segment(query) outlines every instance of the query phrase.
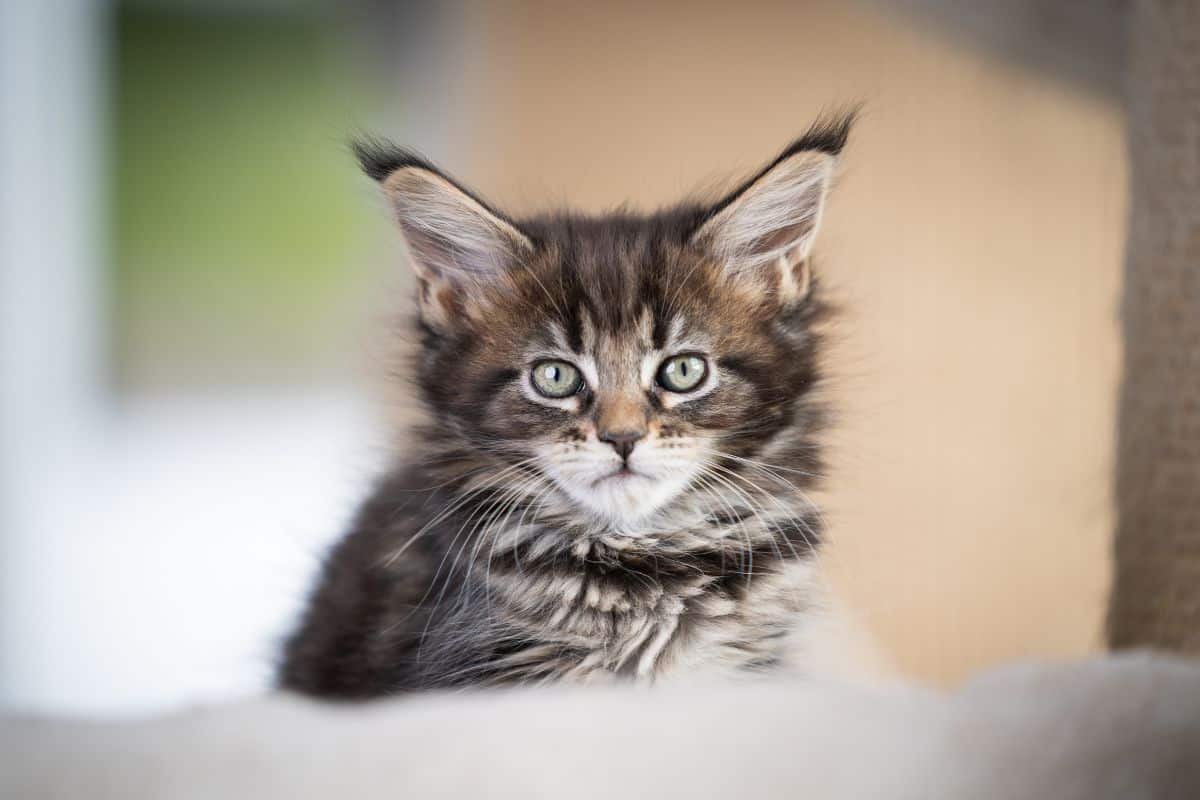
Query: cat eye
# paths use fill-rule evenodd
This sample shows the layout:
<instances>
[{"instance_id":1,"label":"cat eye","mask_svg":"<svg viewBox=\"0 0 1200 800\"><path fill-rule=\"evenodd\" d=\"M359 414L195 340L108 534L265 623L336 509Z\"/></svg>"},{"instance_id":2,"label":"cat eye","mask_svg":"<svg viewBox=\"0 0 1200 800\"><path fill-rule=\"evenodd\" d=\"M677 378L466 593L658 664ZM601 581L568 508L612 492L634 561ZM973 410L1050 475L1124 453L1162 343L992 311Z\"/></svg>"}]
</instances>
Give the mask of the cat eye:
<instances>
[{"instance_id":1,"label":"cat eye","mask_svg":"<svg viewBox=\"0 0 1200 800\"><path fill-rule=\"evenodd\" d=\"M582 386L582 380L578 369L568 362L555 360L540 361L533 367L531 377L534 388L542 395L549 398L558 399L569 396L579 391Z\"/></svg>"},{"instance_id":2,"label":"cat eye","mask_svg":"<svg viewBox=\"0 0 1200 800\"><path fill-rule=\"evenodd\" d=\"M673 392L682 393L694 390L702 383L706 376L708 369L706 361L702 357L692 354L685 354L672 357L663 362L658 371L657 380L661 387Z\"/></svg>"}]
</instances>

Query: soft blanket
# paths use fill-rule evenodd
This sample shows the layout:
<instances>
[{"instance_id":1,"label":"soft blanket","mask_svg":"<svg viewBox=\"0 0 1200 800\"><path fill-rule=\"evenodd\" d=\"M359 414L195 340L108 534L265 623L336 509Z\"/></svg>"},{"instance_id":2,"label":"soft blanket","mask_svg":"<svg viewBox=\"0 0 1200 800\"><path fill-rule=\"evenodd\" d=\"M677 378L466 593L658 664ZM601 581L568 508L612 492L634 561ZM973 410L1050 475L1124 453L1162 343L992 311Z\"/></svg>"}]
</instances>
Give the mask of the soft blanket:
<instances>
[{"instance_id":1,"label":"soft blanket","mask_svg":"<svg viewBox=\"0 0 1200 800\"><path fill-rule=\"evenodd\" d=\"M842 798L1087 798L1200 798L1200 665L1136 653L1069 665L1009 667L987 674L949 694L905 685L869 686L804 682L658 688L552 689L422 696L361 705L329 706L281 695L150 720L111 722L10 718L0 721L0 796L18 798L290 798L606 798L731 797Z\"/></svg>"}]
</instances>

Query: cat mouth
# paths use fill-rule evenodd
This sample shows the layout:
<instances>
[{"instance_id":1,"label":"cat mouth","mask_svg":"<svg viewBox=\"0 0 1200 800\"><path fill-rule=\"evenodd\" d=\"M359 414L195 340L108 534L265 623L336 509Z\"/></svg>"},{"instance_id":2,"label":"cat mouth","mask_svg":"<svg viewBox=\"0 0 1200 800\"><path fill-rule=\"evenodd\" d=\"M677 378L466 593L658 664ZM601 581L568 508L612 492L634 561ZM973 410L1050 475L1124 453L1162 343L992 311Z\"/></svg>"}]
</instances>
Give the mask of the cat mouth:
<instances>
[{"instance_id":1,"label":"cat mouth","mask_svg":"<svg viewBox=\"0 0 1200 800\"><path fill-rule=\"evenodd\" d=\"M639 478L648 477L640 473L635 471L625 465L612 472L593 481L592 486L593 488L607 482L621 482Z\"/></svg>"}]
</instances>

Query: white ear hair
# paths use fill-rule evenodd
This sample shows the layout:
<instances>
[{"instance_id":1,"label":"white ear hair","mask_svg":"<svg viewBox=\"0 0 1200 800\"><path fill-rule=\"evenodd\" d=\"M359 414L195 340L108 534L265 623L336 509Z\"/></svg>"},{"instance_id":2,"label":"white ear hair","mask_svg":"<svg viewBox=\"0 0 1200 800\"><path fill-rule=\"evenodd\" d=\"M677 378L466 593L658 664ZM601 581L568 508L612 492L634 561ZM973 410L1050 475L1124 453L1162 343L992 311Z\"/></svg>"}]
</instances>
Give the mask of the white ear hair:
<instances>
[{"instance_id":1,"label":"white ear hair","mask_svg":"<svg viewBox=\"0 0 1200 800\"><path fill-rule=\"evenodd\" d=\"M416 269L426 278L442 278L469 281L487 280L495 276L511 258L532 247L529 240L510 223L485 207L482 203L441 175L419 167L402 167L382 181L382 186L414 256Z\"/></svg>"},{"instance_id":2,"label":"white ear hair","mask_svg":"<svg viewBox=\"0 0 1200 800\"><path fill-rule=\"evenodd\" d=\"M836 164L836 156L819 150L809 150L786 155L733 197L699 228L693 239L724 265L732 277L768 280L776 287L781 299L788 301L800 299L807 293L809 285L808 261L822 217L825 202Z\"/></svg>"},{"instance_id":3,"label":"white ear hair","mask_svg":"<svg viewBox=\"0 0 1200 800\"><path fill-rule=\"evenodd\" d=\"M471 301L478 298L486 287L505 283L509 264L534 248L531 241L511 223L486 207L483 203L442 175L424 165L403 165L381 178L381 184L410 251L419 286L418 300L423 319L437 329L454 325L460 315L473 309Z\"/></svg>"}]
</instances>

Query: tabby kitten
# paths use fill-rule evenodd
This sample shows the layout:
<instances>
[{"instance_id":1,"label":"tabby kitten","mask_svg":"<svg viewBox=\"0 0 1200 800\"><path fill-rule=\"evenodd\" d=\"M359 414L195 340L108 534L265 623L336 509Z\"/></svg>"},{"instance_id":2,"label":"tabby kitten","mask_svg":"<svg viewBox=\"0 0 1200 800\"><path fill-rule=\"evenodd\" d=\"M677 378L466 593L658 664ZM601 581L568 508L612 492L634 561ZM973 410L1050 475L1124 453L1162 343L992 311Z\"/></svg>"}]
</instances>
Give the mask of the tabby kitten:
<instances>
[{"instance_id":1,"label":"tabby kitten","mask_svg":"<svg viewBox=\"0 0 1200 800\"><path fill-rule=\"evenodd\" d=\"M357 699L427 688L621 679L650 682L673 676L805 669L823 657L813 635L825 613L815 555L821 537L819 512L806 495L820 469L817 439L825 417L817 399L819 323L824 311L809 261L832 173L851 126L848 116L819 123L749 180L715 203L683 205L646 216L619 213L596 217L565 213L520 220L507 216L413 153L371 140L355 146L362 167L382 188L408 245L417 280L421 341L415 373L431 422L417 433L410 458L384 476L362 508L350 534L333 549L299 628L287 642L279 679L282 687L314 695Z\"/></svg>"}]
</instances>

